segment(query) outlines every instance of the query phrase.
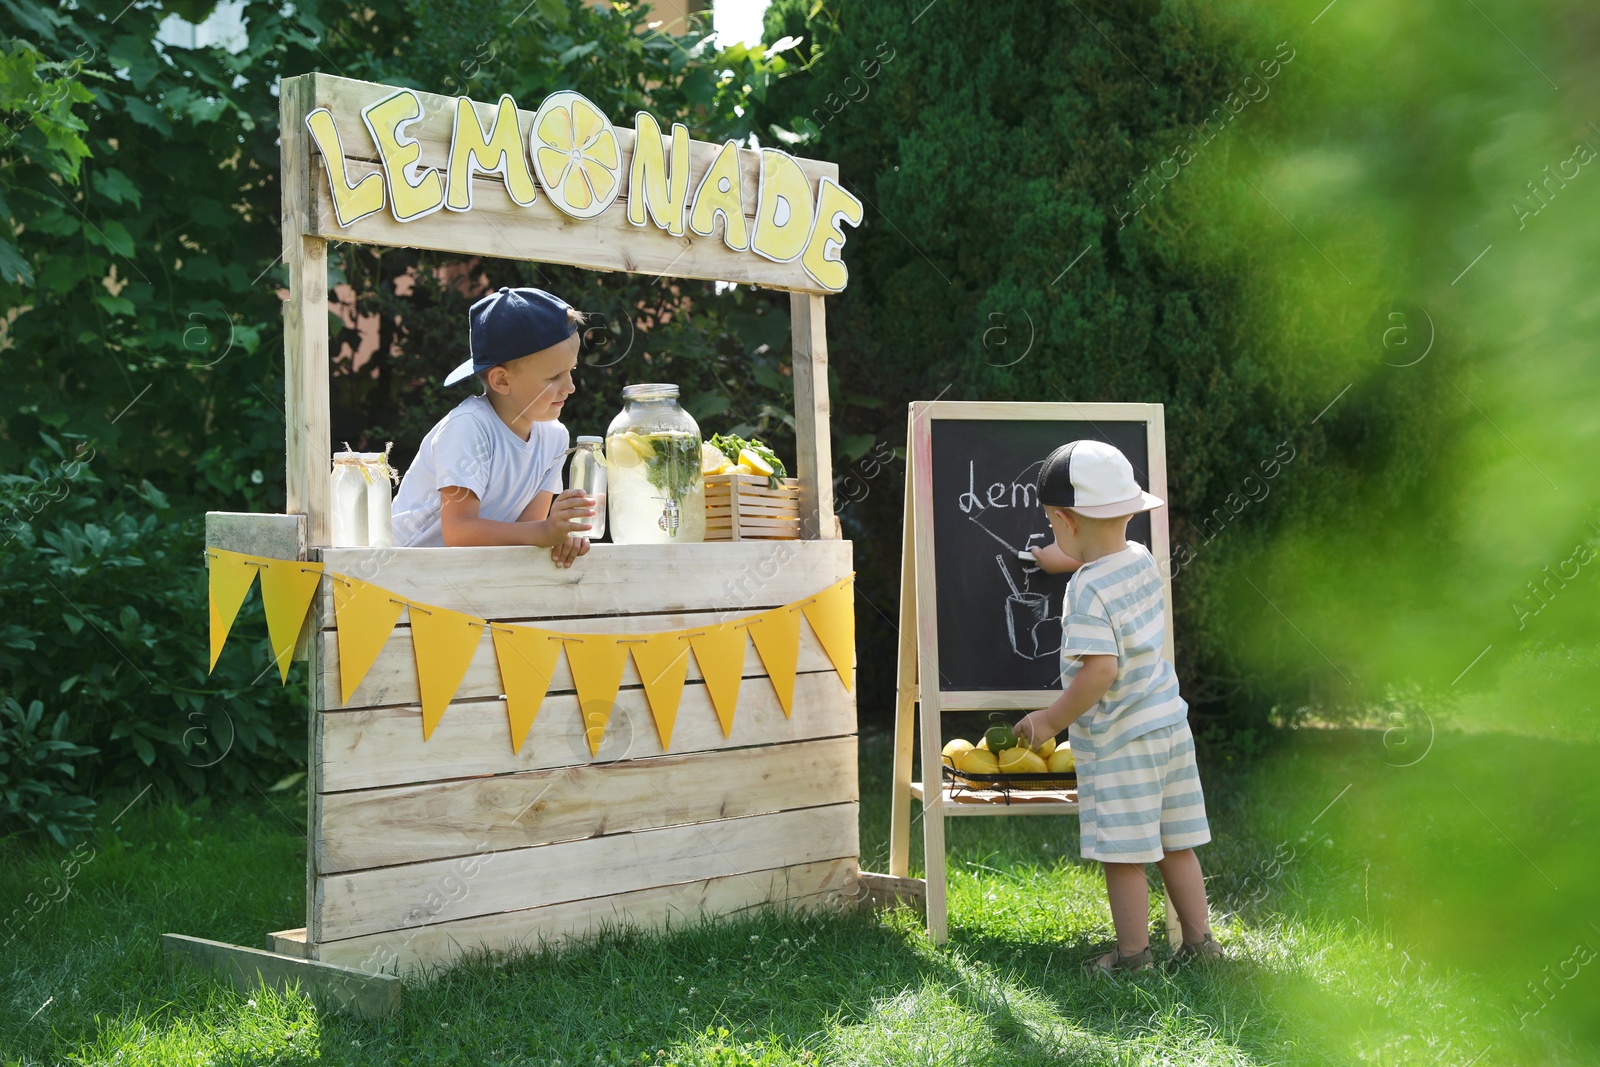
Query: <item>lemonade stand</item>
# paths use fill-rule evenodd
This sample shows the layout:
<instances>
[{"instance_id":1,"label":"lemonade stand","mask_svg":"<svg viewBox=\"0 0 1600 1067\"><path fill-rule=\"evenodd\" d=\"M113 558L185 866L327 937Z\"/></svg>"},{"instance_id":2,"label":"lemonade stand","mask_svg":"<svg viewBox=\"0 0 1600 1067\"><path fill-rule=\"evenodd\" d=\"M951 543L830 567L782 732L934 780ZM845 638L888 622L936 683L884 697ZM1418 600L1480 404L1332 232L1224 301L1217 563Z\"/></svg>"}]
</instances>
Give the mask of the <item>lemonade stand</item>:
<instances>
[{"instance_id":1,"label":"lemonade stand","mask_svg":"<svg viewBox=\"0 0 1600 1067\"><path fill-rule=\"evenodd\" d=\"M832 503L824 297L847 284L839 248L863 212L830 163L700 140L643 112L619 129L578 93L557 92L528 112L506 95L491 104L310 73L281 83L283 251L290 277L285 317L287 515L208 515L214 661L249 583L257 579L281 671L299 654L310 667L309 828L304 921L271 934L265 951L168 934L169 946L235 976L292 977L360 1010L388 1010L400 975L476 953L535 947L619 924L649 926L770 905L838 908L893 896L908 883L858 869L852 546L841 538ZM599 544L564 570L544 550L515 548L334 548L330 535L328 242L399 246L754 285L791 292L796 473L790 482L731 472L675 487L708 527L705 542ZM612 431L649 439L632 421ZM650 477L644 464L609 474ZM613 531L636 518L612 513Z\"/></svg>"}]
</instances>

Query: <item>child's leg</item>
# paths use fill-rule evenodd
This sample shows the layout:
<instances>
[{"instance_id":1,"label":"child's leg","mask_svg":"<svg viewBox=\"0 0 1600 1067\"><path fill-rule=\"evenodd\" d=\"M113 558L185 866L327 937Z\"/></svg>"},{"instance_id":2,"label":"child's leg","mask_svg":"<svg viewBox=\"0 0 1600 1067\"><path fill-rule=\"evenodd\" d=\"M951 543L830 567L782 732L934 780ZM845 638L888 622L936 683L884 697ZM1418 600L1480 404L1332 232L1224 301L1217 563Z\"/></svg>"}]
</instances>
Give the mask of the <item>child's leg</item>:
<instances>
[{"instance_id":1,"label":"child's leg","mask_svg":"<svg viewBox=\"0 0 1600 1067\"><path fill-rule=\"evenodd\" d=\"M1149 892L1143 864L1104 862L1104 868L1108 894L1119 951L1124 957L1147 949L1149 942Z\"/></svg>"},{"instance_id":2,"label":"child's leg","mask_svg":"<svg viewBox=\"0 0 1600 1067\"><path fill-rule=\"evenodd\" d=\"M1201 868L1193 848L1169 852L1157 862L1169 899L1177 913L1182 929L1183 942L1196 945L1210 935L1207 898Z\"/></svg>"}]
</instances>

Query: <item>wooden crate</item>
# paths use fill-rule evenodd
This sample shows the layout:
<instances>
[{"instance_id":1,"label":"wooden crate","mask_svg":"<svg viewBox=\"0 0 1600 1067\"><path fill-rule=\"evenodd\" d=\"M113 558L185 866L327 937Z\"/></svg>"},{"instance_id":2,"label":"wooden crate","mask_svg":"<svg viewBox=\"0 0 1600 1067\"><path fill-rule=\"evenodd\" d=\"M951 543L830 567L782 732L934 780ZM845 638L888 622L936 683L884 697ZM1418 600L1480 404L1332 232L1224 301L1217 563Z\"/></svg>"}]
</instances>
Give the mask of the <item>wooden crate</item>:
<instances>
[{"instance_id":1,"label":"wooden crate","mask_svg":"<svg viewBox=\"0 0 1600 1067\"><path fill-rule=\"evenodd\" d=\"M783 479L777 488L772 488L768 479L758 475L736 472L709 476L705 477L706 527L705 541L777 540L800 539L800 482L796 479Z\"/></svg>"}]
</instances>

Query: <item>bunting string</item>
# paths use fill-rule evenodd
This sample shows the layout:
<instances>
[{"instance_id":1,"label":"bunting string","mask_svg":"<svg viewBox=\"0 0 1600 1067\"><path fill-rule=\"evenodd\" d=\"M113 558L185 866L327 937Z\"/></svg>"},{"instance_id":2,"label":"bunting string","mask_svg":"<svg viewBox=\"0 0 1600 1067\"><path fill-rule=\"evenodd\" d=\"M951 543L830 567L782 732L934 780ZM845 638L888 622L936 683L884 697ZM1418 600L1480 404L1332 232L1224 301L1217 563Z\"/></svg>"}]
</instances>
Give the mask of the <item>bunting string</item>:
<instances>
[{"instance_id":1,"label":"bunting string","mask_svg":"<svg viewBox=\"0 0 1600 1067\"><path fill-rule=\"evenodd\" d=\"M331 578L341 703L349 705L404 614L408 615L424 741L431 737L472 668L485 636L489 639L506 708L510 747L519 753L565 657L590 753L597 755L629 661L637 672L663 750L669 750L690 665L694 661L724 736L731 738L749 644L753 646L784 715L792 717L803 617L846 691L852 687L855 652L853 575L796 602L707 626L656 633L565 633L534 626L501 624L437 605L416 602L361 579L325 571L320 563L271 559L207 547L209 565L210 671L214 669L249 590L259 582L270 644L284 684L295 649L323 577Z\"/></svg>"}]
</instances>

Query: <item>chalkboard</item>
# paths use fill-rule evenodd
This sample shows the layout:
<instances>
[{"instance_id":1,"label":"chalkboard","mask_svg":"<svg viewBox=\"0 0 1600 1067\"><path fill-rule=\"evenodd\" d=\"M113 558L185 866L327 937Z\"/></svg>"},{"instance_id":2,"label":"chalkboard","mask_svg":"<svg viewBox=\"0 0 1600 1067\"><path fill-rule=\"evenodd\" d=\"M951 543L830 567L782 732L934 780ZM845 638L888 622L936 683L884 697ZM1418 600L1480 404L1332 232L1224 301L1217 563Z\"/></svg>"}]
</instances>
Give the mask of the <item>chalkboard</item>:
<instances>
[{"instance_id":1,"label":"chalkboard","mask_svg":"<svg viewBox=\"0 0 1600 1067\"><path fill-rule=\"evenodd\" d=\"M936 616L938 685L943 693L986 693L1060 689L1060 619L1068 575L1049 575L1017 555L1027 548L1050 544L1053 539L1035 488L1042 461L1059 445L1078 439L1096 439L1116 446L1129 458L1141 487L1165 497L1165 460L1160 456L1152 489L1152 447L1163 448L1159 405L974 404L931 404L921 432L913 419L913 437L923 436L921 449L913 444L912 454L929 468L922 484L931 488L931 500L919 501L916 519L932 516L932 591L922 587L928 569L918 560L918 604L931 606ZM1140 513L1129 522L1128 539L1142 543L1163 563L1167 548L1165 514L1159 515L1160 541L1155 540L1151 513ZM1017 417L1042 411L1079 418ZM1108 411L1120 409L1124 417L1100 417Z\"/></svg>"},{"instance_id":2,"label":"chalkboard","mask_svg":"<svg viewBox=\"0 0 1600 1067\"><path fill-rule=\"evenodd\" d=\"M952 815L1077 814L1077 791L1055 790L1012 797L993 790L973 791L942 781L941 750L948 738L944 712L967 717L956 736L975 737L974 713L997 712L1012 722L1019 712L1046 707L1060 696L1059 657L1061 604L1069 576L1047 576L1016 553L1052 539L1036 490L1036 475L1049 452L1074 439L1109 442L1129 456L1139 485L1164 500L1167 492L1163 409L1156 404L947 402L934 400L910 404L900 613L890 855L890 873L902 876L909 870L911 807L921 801L927 923L936 942L945 932L945 820ZM1132 518L1128 535L1151 550L1167 590L1165 656L1173 656L1166 507ZM920 751L921 782L914 780L913 747ZM1169 941L1178 926L1169 908Z\"/></svg>"}]
</instances>

